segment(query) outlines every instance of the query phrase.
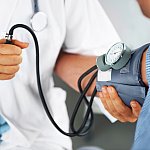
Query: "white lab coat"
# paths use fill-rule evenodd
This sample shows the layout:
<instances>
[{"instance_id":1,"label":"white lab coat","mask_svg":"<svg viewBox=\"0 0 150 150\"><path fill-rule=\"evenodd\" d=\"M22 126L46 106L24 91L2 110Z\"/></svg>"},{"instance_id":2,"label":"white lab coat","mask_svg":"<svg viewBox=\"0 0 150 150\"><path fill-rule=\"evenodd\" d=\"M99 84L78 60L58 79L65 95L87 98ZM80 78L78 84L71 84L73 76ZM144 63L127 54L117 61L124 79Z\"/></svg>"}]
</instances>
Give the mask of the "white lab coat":
<instances>
[{"instance_id":1,"label":"white lab coat","mask_svg":"<svg viewBox=\"0 0 150 150\"><path fill-rule=\"evenodd\" d=\"M40 32L36 33L40 47L40 64L42 85L47 102L54 118L61 128L68 132L68 117L65 103L66 95L65 91L57 87L54 87L52 76L53 69L60 50L63 45L65 51L71 53L76 53L88 55L100 55L108 50L109 47L120 40L116 32L99 3L98 0L65 0L65 5L63 0L39 0L40 10L44 12L48 15L48 24L47 28ZM4 142L0 144L0 149L5 150L60 150L65 149L70 150L72 149L71 140L57 131L49 121L41 104L37 89L35 71L35 51L33 41L31 36L25 29L16 29L14 35L18 40L29 42L29 48L25 49L22 54L23 60L19 71L13 79L8 81L0 81L0 113L6 120L12 129L2 136ZM0 34L8 31L11 26L18 23L22 23L30 26L30 19L33 14L33 12L31 0L0 0Z\"/></svg>"}]
</instances>

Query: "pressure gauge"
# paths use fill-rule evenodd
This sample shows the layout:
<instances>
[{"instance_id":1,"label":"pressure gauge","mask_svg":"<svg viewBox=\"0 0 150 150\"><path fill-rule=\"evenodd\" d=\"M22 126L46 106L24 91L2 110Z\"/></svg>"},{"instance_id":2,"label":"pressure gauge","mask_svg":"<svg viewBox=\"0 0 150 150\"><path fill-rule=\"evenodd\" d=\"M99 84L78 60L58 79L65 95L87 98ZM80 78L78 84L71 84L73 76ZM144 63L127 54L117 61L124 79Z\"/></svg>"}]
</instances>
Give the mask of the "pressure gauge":
<instances>
[{"instance_id":1,"label":"pressure gauge","mask_svg":"<svg viewBox=\"0 0 150 150\"><path fill-rule=\"evenodd\" d=\"M121 68L129 61L131 54L131 50L123 43L119 42L119 43L114 44L108 51L106 54L102 55L97 58L97 65L100 70L105 71L109 70L111 68L116 69L116 70Z\"/></svg>"},{"instance_id":2,"label":"pressure gauge","mask_svg":"<svg viewBox=\"0 0 150 150\"><path fill-rule=\"evenodd\" d=\"M118 43L116 44L110 48L106 55L105 56L105 63L108 65L112 65L118 61L121 56L122 58L122 55L125 50L126 49L124 44L122 43Z\"/></svg>"}]
</instances>

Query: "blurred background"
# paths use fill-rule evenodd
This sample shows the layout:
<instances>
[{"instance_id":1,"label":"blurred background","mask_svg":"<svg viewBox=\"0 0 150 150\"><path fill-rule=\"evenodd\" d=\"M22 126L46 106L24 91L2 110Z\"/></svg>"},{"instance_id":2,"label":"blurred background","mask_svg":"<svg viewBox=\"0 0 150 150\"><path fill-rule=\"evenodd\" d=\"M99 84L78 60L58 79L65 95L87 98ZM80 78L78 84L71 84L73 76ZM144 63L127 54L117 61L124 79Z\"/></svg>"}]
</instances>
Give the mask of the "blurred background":
<instances>
[{"instance_id":1,"label":"blurred background","mask_svg":"<svg viewBox=\"0 0 150 150\"><path fill-rule=\"evenodd\" d=\"M104 9L119 35L123 42L127 44L130 48L134 49L141 46L142 45L149 42L150 36L150 19L144 17L136 0L99 0ZM94 125L88 135L84 137L78 137L72 138L73 142L73 146L74 150L79 147L84 146L98 146L104 149L105 150L128 150L131 148L134 136L135 127L135 123L123 123L117 122L112 124L105 116L99 113L95 113ZM65 83L55 76L54 75L56 86L57 86L61 87L67 91L67 101L66 101L69 113L70 116L70 114L79 96L80 95L65 84ZM80 125L83 116L84 106L82 106L80 111L78 115L78 119L77 126ZM96 107L93 109L97 109Z\"/></svg>"}]
</instances>

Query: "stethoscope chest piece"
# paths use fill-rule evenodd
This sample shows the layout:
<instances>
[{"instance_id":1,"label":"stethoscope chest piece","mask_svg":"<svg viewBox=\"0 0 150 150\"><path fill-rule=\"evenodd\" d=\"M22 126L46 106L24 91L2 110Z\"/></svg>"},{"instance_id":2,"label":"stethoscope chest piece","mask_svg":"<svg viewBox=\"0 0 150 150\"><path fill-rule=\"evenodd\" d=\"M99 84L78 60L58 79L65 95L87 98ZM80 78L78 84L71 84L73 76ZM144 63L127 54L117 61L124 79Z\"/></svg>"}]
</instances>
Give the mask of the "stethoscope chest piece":
<instances>
[{"instance_id":1,"label":"stethoscope chest piece","mask_svg":"<svg viewBox=\"0 0 150 150\"><path fill-rule=\"evenodd\" d=\"M39 32L43 30L47 27L48 23L48 19L46 14L42 12L36 12L32 17L30 21L31 21L31 25L32 29L36 32Z\"/></svg>"}]
</instances>

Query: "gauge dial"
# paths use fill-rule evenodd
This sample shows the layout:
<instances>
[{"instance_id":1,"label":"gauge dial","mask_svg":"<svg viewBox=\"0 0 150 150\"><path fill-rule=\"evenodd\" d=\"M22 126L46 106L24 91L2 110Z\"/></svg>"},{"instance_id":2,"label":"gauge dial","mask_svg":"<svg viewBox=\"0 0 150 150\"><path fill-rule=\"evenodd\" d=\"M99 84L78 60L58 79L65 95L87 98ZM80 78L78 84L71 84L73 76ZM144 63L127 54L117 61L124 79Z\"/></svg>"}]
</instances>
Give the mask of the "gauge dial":
<instances>
[{"instance_id":1,"label":"gauge dial","mask_svg":"<svg viewBox=\"0 0 150 150\"><path fill-rule=\"evenodd\" d=\"M125 50L124 44L122 43L117 43L111 47L105 56L105 63L108 65L112 65L117 62L122 55L124 50Z\"/></svg>"}]
</instances>

